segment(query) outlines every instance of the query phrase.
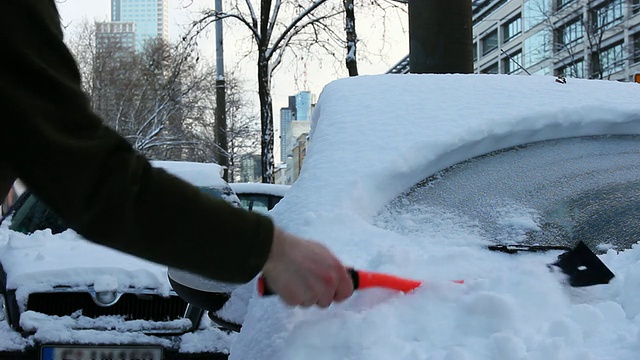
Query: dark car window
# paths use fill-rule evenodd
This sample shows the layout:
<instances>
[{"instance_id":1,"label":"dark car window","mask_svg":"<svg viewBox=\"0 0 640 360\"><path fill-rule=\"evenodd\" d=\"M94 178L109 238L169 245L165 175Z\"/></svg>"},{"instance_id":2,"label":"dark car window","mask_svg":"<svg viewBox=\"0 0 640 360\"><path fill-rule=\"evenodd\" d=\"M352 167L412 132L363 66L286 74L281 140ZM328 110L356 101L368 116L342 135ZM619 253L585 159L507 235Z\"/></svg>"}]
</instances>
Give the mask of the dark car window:
<instances>
[{"instance_id":1,"label":"dark car window","mask_svg":"<svg viewBox=\"0 0 640 360\"><path fill-rule=\"evenodd\" d=\"M9 229L27 234L33 233L38 230L51 229L52 233L55 234L65 231L68 227L63 220L35 195L26 191L9 211L11 218L11 223ZM206 194L215 198L221 198L239 207L241 207L230 187L199 187L200 190Z\"/></svg>"},{"instance_id":2,"label":"dark car window","mask_svg":"<svg viewBox=\"0 0 640 360\"><path fill-rule=\"evenodd\" d=\"M270 211L269 196L260 194L238 194L243 208L250 210L248 211L253 211L263 213Z\"/></svg>"},{"instance_id":3,"label":"dark car window","mask_svg":"<svg viewBox=\"0 0 640 360\"><path fill-rule=\"evenodd\" d=\"M608 136L564 139L534 143L501 150L454 165L423 181L391 202L376 218L376 225L403 233L419 234L423 229L433 229L433 223L448 218L464 227L471 227L490 241L511 244L515 243L571 246L581 239L593 249L611 247L622 249L629 248L640 239L640 136ZM398 222L390 219L407 219Z\"/></svg>"},{"instance_id":4,"label":"dark car window","mask_svg":"<svg viewBox=\"0 0 640 360\"><path fill-rule=\"evenodd\" d=\"M17 209L13 212L9 228L16 231L28 234L32 233L38 230L51 229L52 233L56 234L64 231L68 228L60 218L39 199L34 195L30 193L25 193L23 199L16 204Z\"/></svg>"},{"instance_id":5,"label":"dark car window","mask_svg":"<svg viewBox=\"0 0 640 360\"><path fill-rule=\"evenodd\" d=\"M228 186L223 187L199 187L200 190L206 194L211 196L214 198L220 198L238 207L242 206L241 205L232 189Z\"/></svg>"}]
</instances>

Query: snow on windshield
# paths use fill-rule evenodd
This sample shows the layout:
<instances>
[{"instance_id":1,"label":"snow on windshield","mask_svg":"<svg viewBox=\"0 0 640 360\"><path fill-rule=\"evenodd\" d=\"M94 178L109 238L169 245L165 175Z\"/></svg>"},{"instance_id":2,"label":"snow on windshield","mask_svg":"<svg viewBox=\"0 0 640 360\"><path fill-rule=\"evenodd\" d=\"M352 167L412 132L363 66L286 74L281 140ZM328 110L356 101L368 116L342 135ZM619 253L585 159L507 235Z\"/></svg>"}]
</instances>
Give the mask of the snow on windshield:
<instances>
[{"instance_id":1,"label":"snow on windshield","mask_svg":"<svg viewBox=\"0 0 640 360\"><path fill-rule=\"evenodd\" d=\"M603 223L605 216L589 217L601 206L607 206L605 213L612 213L616 209L627 209L639 200L632 194L637 191L640 178L638 163L640 156L640 137L607 137L576 138L541 142L497 152L455 165L433 176L394 200L376 217L375 222L384 228L390 227L393 231L408 233L422 230L432 220L424 216L425 212L464 217L467 224L474 222L489 240L511 244L520 242L566 246L575 242L570 238L578 236L594 248L611 240L619 244L619 249L630 247L637 237L630 234L623 238L622 233ZM584 230L595 234L576 232L575 226L583 223L589 226ZM627 216L616 211L619 221L611 222L619 227ZM605 191L614 188L620 190L617 196L606 196ZM595 229L608 229L609 234L605 234ZM630 211L628 216L638 215ZM629 232L633 229L619 229Z\"/></svg>"}]
</instances>

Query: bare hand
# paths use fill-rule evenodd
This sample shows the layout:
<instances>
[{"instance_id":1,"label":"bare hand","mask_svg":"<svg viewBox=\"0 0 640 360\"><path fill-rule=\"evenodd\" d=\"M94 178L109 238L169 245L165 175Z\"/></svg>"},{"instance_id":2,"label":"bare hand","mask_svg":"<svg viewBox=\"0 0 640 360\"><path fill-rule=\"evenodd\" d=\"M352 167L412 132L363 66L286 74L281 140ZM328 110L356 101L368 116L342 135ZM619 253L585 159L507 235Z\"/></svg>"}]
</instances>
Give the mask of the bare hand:
<instances>
[{"instance_id":1,"label":"bare hand","mask_svg":"<svg viewBox=\"0 0 640 360\"><path fill-rule=\"evenodd\" d=\"M330 250L320 243L303 239L292 234L287 233L276 227L271 252L262 272L271 290L279 295L285 303L293 306L297 305L307 307L314 305L321 307L327 307L334 301L343 301L353 293L353 285L350 277L346 269Z\"/></svg>"}]
</instances>

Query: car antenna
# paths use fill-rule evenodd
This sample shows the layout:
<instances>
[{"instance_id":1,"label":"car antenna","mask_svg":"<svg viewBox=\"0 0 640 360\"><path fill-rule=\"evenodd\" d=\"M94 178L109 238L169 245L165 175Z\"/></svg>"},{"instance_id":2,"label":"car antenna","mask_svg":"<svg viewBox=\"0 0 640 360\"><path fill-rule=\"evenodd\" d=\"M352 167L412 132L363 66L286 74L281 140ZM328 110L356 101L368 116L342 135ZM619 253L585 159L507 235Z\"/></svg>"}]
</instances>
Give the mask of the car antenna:
<instances>
[{"instance_id":1,"label":"car antenna","mask_svg":"<svg viewBox=\"0 0 640 360\"><path fill-rule=\"evenodd\" d=\"M531 75L527 70L516 61L506 52L501 48L501 52L503 53L521 69L526 73L529 75Z\"/></svg>"}]
</instances>

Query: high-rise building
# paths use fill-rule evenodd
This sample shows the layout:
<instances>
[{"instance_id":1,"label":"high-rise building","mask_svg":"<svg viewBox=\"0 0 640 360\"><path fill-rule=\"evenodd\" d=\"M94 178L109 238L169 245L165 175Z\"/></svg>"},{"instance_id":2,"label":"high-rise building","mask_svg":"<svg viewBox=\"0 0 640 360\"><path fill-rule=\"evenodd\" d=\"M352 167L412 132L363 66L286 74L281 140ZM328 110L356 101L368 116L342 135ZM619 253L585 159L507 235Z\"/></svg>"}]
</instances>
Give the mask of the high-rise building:
<instances>
[{"instance_id":1,"label":"high-rise building","mask_svg":"<svg viewBox=\"0 0 640 360\"><path fill-rule=\"evenodd\" d=\"M114 53L127 53L135 50L135 32L136 24L132 22L97 22L95 36L97 52L103 52L109 50Z\"/></svg>"},{"instance_id":2,"label":"high-rise building","mask_svg":"<svg viewBox=\"0 0 640 360\"><path fill-rule=\"evenodd\" d=\"M562 75L566 77L603 79L622 81L634 81L636 74L640 73L640 0L473 0L473 44L475 73L504 74ZM391 69L389 73L409 73L408 56Z\"/></svg>"},{"instance_id":3,"label":"high-rise building","mask_svg":"<svg viewBox=\"0 0 640 360\"><path fill-rule=\"evenodd\" d=\"M260 155L247 155L242 157L240 165L240 174L239 179L233 179L242 182L262 182L261 167L261 159Z\"/></svg>"},{"instance_id":4,"label":"high-rise building","mask_svg":"<svg viewBox=\"0 0 640 360\"><path fill-rule=\"evenodd\" d=\"M111 18L112 22L135 22L135 31L136 49L141 50L145 42L150 39L159 38L168 41L168 0L111 0Z\"/></svg>"},{"instance_id":5,"label":"high-rise building","mask_svg":"<svg viewBox=\"0 0 640 360\"><path fill-rule=\"evenodd\" d=\"M311 116L314 104L315 104L315 96L308 91L302 91L295 95L295 103L296 115L295 120L302 121L306 121L311 120Z\"/></svg>"},{"instance_id":6,"label":"high-rise building","mask_svg":"<svg viewBox=\"0 0 640 360\"><path fill-rule=\"evenodd\" d=\"M296 113L295 96L288 96L288 107L284 107L280 109L280 156L281 162L285 162L286 158L288 154L286 151L291 141L289 132L291 123L296 117Z\"/></svg>"},{"instance_id":7,"label":"high-rise building","mask_svg":"<svg viewBox=\"0 0 640 360\"><path fill-rule=\"evenodd\" d=\"M316 101L316 96L309 91L302 91L288 98L289 102L288 107L281 108L280 113L280 149L281 161L285 162L288 155L290 155L297 139L301 134L309 131L312 112Z\"/></svg>"}]
</instances>

